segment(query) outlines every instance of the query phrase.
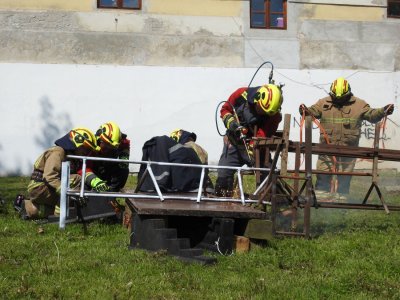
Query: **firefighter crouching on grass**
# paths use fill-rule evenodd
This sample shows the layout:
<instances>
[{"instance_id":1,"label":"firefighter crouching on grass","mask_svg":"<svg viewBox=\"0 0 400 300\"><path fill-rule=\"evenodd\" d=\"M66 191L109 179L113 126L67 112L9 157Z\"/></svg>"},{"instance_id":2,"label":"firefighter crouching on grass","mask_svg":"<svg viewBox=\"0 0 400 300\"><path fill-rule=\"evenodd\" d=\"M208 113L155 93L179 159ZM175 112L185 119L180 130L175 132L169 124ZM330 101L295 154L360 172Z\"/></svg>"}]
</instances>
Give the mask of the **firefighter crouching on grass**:
<instances>
[{"instance_id":1,"label":"firefighter crouching on grass","mask_svg":"<svg viewBox=\"0 0 400 300\"><path fill-rule=\"evenodd\" d=\"M62 162L66 160L66 155L72 155L87 156L99 150L94 134L88 128L74 128L63 137L55 141L55 146L48 149L37 159L34 165L34 170L27 188L29 199L24 200L21 212L23 218L30 219L45 218L53 214L57 214L56 207L59 203L61 184L61 170ZM71 164L70 187L73 188L80 186L80 175L76 174L77 170L73 160Z\"/></svg>"},{"instance_id":2,"label":"firefighter crouching on grass","mask_svg":"<svg viewBox=\"0 0 400 300\"><path fill-rule=\"evenodd\" d=\"M118 192L125 186L129 173L129 163L121 162L89 161L85 177L85 184L97 192ZM98 145L100 149L96 154L97 157L129 160L130 152L130 141L125 134L121 133L120 128L115 122L108 122L101 125L95 134Z\"/></svg>"},{"instance_id":3,"label":"firefighter crouching on grass","mask_svg":"<svg viewBox=\"0 0 400 300\"><path fill-rule=\"evenodd\" d=\"M361 133L361 128L363 120L373 123L377 123L386 115L392 114L394 110L393 104L388 104L382 108L376 109L371 108L367 102L357 97L353 96L349 82L345 78L339 77L331 84L329 96L319 100L313 105L307 108L303 103L299 108L300 114L311 115L320 121L321 128L320 135L320 144L327 144L353 146L358 146ZM338 182L337 191L335 191L335 187L331 185L332 175L321 174L317 174L317 179L315 187L315 191L317 198L323 200L332 199L332 196L340 200L346 201L349 193L351 176L345 175L338 176ZM339 157L334 158L330 156L320 155L317 162L317 170L331 172L335 169L340 172L352 172L354 168L356 160L355 158ZM331 195L331 192L337 192L338 194ZM327 133L325 137L323 130Z\"/></svg>"},{"instance_id":4,"label":"firefighter crouching on grass","mask_svg":"<svg viewBox=\"0 0 400 300\"><path fill-rule=\"evenodd\" d=\"M283 100L281 88L273 84L270 84L261 86L249 88L243 87L236 90L223 105L220 111L220 115L227 130L224 140L223 150L218 165L221 166L232 166L239 167L244 165L253 166L253 162L252 143L245 145L247 139L254 137L270 137L275 134L282 119L280 111ZM218 176L216 181L215 192L217 196L222 196L231 197L232 195L234 176L235 170L223 169L218 169ZM263 155L266 153L260 153L261 157L261 161L264 161ZM254 132L255 127L257 131Z\"/></svg>"}]
</instances>

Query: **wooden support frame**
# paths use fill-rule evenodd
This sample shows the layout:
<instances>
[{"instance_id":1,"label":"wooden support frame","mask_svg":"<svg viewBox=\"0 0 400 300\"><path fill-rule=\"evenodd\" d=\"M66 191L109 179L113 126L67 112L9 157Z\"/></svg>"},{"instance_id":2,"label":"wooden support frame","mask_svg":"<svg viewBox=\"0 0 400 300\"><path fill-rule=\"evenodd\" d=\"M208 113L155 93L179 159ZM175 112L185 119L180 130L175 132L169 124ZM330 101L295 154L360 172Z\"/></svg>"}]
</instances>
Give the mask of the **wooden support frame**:
<instances>
[{"instance_id":1,"label":"wooden support frame","mask_svg":"<svg viewBox=\"0 0 400 300\"><path fill-rule=\"evenodd\" d=\"M281 139L258 140L255 144L255 150L261 150L259 148L268 147L268 151L276 151L267 182L256 196L259 197L259 201L270 201L271 205L271 218L273 222L273 234L278 235L303 236L307 238L311 237L311 208L329 208L350 209L383 210L387 213L391 210L396 211L400 211L400 206L394 205L387 205L385 201L379 185L378 160L400 161L400 151L384 149L379 149L380 129L380 123L376 124L375 129L374 145L373 148L360 147L351 147L334 145L316 144L312 144L312 121L311 117L306 117L305 143L293 142L289 140L290 118L285 115L285 121L283 133ZM340 175L363 176L370 176L372 180L371 184L364 198L361 203L351 203L319 202L315 194L313 182L313 174L321 174ZM370 173L350 172L325 172L312 170L312 155L321 154L335 156L355 157L367 159L372 159L373 165ZM291 212L291 231L282 231L277 228L277 218L280 213L279 204L279 199L283 197L289 197L288 205ZM287 170L288 152L295 152L295 165L294 170ZM303 209L303 228L302 232L296 232L299 209ZM367 203L371 194L374 189L375 189L380 200L380 205ZM277 172L275 158L281 155L281 171ZM301 156L304 155L305 165L304 170L301 170ZM292 186L287 180L292 180Z\"/></svg>"}]
</instances>

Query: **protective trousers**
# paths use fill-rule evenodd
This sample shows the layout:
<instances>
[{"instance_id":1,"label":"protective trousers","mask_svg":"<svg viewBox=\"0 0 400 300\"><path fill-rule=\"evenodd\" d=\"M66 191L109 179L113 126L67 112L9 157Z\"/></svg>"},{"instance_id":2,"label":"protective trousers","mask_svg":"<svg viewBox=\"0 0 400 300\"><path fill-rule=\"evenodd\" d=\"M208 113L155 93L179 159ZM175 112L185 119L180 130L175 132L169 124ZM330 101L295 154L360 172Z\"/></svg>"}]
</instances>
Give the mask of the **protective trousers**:
<instances>
[{"instance_id":1,"label":"protective trousers","mask_svg":"<svg viewBox=\"0 0 400 300\"><path fill-rule=\"evenodd\" d=\"M43 182L43 183L34 188L28 191L28 197L30 198L25 201L30 201L39 211L39 217L46 217L54 212L55 205L59 205L60 195L52 188L51 188ZM81 176L77 174L70 174L70 188L76 188L80 186L81 180Z\"/></svg>"},{"instance_id":2,"label":"protective trousers","mask_svg":"<svg viewBox=\"0 0 400 300\"><path fill-rule=\"evenodd\" d=\"M231 144L227 138L224 138L224 142L223 151L220 158L218 165L221 166L225 166L240 167L244 165L252 166L252 162L248 154L244 145L235 145ZM234 175L236 171L232 169L218 169L218 176L216 182L215 191L216 195L229 197L232 196L233 185L234 179Z\"/></svg>"},{"instance_id":3,"label":"protective trousers","mask_svg":"<svg viewBox=\"0 0 400 300\"><path fill-rule=\"evenodd\" d=\"M351 175L337 175L337 186L332 183L333 175L317 174L317 179L315 187L316 190L322 190L330 192L337 192L343 194L348 194L350 189ZM336 164L332 156L320 155L317 162L317 170L329 172L333 172L335 167L337 172L353 172L355 166L356 160L355 158L341 157L336 157Z\"/></svg>"}]
</instances>

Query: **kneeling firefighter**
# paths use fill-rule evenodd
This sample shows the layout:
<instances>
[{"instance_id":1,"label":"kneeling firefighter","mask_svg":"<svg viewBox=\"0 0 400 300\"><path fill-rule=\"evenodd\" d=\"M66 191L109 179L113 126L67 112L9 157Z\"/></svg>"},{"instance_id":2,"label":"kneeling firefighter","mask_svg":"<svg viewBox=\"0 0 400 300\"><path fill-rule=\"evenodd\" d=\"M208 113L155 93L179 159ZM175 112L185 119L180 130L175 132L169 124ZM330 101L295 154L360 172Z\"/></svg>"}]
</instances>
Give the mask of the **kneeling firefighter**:
<instances>
[{"instance_id":1,"label":"kneeling firefighter","mask_svg":"<svg viewBox=\"0 0 400 300\"><path fill-rule=\"evenodd\" d=\"M120 163L104 161L89 161L87 167L85 177L85 185L97 192L106 192L110 191L115 192L120 191L125 186L129 173L129 163L119 162ZM130 140L128 139L126 134L121 133L120 127L114 122L108 122L101 125L100 126L95 135L99 150L96 154L97 157L106 158L129 160L130 152Z\"/></svg>"},{"instance_id":2,"label":"kneeling firefighter","mask_svg":"<svg viewBox=\"0 0 400 300\"><path fill-rule=\"evenodd\" d=\"M56 207L59 203L61 184L61 168L62 162L66 160L67 155L89 156L91 153L99 150L94 134L89 129L80 127L73 129L63 137L55 141L55 146L48 149L36 160L29 184L27 189L29 199L24 200L24 206L26 215L25 218L44 218L54 213L57 214ZM70 187L74 188L80 185L81 176L77 174L77 164L71 163Z\"/></svg>"},{"instance_id":3,"label":"kneeling firefighter","mask_svg":"<svg viewBox=\"0 0 400 300\"><path fill-rule=\"evenodd\" d=\"M142 161L148 161L165 162L177 164L202 164L207 162L208 153L205 150L195 143L197 137L195 133L186 131L181 129L177 129L168 136L156 136L145 142L142 148L143 153L142 157ZM199 187L201 173L201 169L187 166L157 165L152 165L151 168L158 186L162 191L169 192L195 192ZM139 190L145 192L151 192L155 191L155 186L150 176L148 176L147 166L143 163L140 168L138 176Z\"/></svg>"}]
</instances>

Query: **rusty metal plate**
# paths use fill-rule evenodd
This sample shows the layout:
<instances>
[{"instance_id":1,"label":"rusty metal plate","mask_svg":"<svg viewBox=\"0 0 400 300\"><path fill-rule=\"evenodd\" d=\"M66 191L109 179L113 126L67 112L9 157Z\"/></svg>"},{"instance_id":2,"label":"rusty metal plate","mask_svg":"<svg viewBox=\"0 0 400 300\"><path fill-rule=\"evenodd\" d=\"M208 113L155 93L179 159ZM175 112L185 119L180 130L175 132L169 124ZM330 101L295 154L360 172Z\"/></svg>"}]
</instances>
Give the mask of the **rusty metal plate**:
<instances>
[{"instance_id":1,"label":"rusty metal plate","mask_svg":"<svg viewBox=\"0 0 400 300\"><path fill-rule=\"evenodd\" d=\"M139 215L169 215L186 216L209 217L222 217L233 218L256 219L264 219L267 217L266 213L260 210L240 204L224 202L202 201L198 203L194 201L186 200L177 200L167 199L162 202L156 199L139 199L129 199L126 201L127 205Z\"/></svg>"}]
</instances>

